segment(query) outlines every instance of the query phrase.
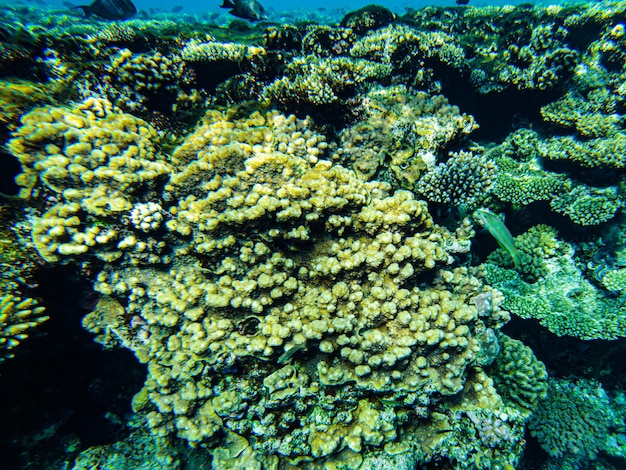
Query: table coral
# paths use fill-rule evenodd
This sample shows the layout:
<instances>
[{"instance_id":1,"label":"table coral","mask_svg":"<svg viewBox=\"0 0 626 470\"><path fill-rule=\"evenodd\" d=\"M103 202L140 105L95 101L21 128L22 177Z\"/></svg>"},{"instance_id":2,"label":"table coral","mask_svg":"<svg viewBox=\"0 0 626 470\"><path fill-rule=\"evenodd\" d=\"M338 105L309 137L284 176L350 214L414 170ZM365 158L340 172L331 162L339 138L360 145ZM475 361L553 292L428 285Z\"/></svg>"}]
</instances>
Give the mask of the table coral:
<instances>
[{"instance_id":1,"label":"table coral","mask_svg":"<svg viewBox=\"0 0 626 470\"><path fill-rule=\"evenodd\" d=\"M568 243L560 239L556 231L548 226L536 226L516 238L515 243L521 253L521 265L519 271L512 269L508 256L500 249L493 253L483 265L488 283L505 293L505 308L522 318L528 319L534 318L556 335L567 335L585 339L615 339L626 335L626 310L621 302L598 289L582 274L573 257L573 247Z\"/></svg>"},{"instance_id":2,"label":"table coral","mask_svg":"<svg viewBox=\"0 0 626 470\"><path fill-rule=\"evenodd\" d=\"M623 205L617 186L599 187L584 183L578 182L582 177L577 171L561 172L546 171L546 161L563 159L572 162L584 162L585 166L593 167L602 166L605 170L619 164L619 151L603 149L602 138L579 143L572 137L557 137L546 139L540 139L537 133L529 130L519 130L509 135L503 143L487 152L486 157L494 160L498 171L492 193L502 201L509 202L517 209L539 201L548 201L551 210L566 217L575 224L583 226L598 225L613 219ZM622 139L618 133L616 139Z\"/></svg>"},{"instance_id":3,"label":"table coral","mask_svg":"<svg viewBox=\"0 0 626 470\"><path fill-rule=\"evenodd\" d=\"M499 329L509 316L499 307L503 299L466 268L444 269L457 253L469 249L470 225L463 225L454 233L434 224L423 203L404 190L392 193L386 183L361 181L350 171L320 158L326 147L325 139L310 128L310 122L272 112L236 119L212 110L172 153L171 173L160 203L170 211L165 224L169 246L177 260L165 269L152 266L109 265L97 276L97 290L110 298L84 320L105 344L115 337L149 366L141 407L156 435L176 435L195 445L208 445L227 428L249 439L258 454L324 459L345 449L357 452L395 442L414 406L427 415L432 406L474 385L478 378L469 372L483 349L490 348L489 336L477 333ZM435 276L433 282L420 284L421 275ZM389 409L383 402L398 403Z\"/></svg>"}]
</instances>

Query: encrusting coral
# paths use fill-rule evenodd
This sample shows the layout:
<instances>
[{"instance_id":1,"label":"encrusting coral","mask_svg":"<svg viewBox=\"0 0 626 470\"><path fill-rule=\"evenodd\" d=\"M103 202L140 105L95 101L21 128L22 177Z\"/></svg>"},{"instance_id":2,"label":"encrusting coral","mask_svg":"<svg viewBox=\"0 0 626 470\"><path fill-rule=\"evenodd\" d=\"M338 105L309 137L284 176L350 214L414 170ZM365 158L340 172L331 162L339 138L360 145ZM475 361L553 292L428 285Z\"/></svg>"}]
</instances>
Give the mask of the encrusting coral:
<instances>
[{"instance_id":1,"label":"encrusting coral","mask_svg":"<svg viewBox=\"0 0 626 470\"><path fill-rule=\"evenodd\" d=\"M556 230L548 226L539 225L516 237L515 244L521 255L520 269L514 269L510 258L501 248L490 254L483 266L487 282L502 291L505 296L504 308L524 319L534 318L558 336L566 335L586 339L615 339L626 335L626 309L620 300L595 287L593 283L582 274L573 256L574 250L571 244L560 239Z\"/></svg>"},{"instance_id":2,"label":"encrusting coral","mask_svg":"<svg viewBox=\"0 0 626 470\"><path fill-rule=\"evenodd\" d=\"M362 180L379 179L397 181L401 187L412 190L421 176L429 169L436 173L436 164L446 156L443 151L448 144L469 134L478 127L473 117L463 113L443 96L413 91L401 85L386 87L376 87L365 94L360 120L340 133L340 144L333 156L334 161L354 170ZM469 168L475 183L475 189L469 181L465 187L473 191L487 184L492 174L487 175L491 164L478 158L474 159L463 153L457 161L462 161L457 169L463 171ZM449 187L447 193L453 193Z\"/></svg>"}]
</instances>

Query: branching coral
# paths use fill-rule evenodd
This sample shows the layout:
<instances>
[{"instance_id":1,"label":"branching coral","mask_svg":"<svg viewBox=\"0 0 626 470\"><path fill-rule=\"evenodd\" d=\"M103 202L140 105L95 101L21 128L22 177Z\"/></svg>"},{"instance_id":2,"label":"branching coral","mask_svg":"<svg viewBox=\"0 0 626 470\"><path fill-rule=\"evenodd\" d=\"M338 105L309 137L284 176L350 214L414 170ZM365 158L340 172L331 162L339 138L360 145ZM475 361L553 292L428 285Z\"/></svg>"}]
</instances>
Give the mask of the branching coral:
<instances>
[{"instance_id":1,"label":"branching coral","mask_svg":"<svg viewBox=\"0 0 626 470\"><path fill-rule=\"evenodd\" d=\"M446 163L441 163L427 171L416 184L415 191L428 201L455 206L465 205L472 207L489 192L495 178L496 170L494 163L483 157L467 152L452 153Z\"/></svg>"}]
</instances>

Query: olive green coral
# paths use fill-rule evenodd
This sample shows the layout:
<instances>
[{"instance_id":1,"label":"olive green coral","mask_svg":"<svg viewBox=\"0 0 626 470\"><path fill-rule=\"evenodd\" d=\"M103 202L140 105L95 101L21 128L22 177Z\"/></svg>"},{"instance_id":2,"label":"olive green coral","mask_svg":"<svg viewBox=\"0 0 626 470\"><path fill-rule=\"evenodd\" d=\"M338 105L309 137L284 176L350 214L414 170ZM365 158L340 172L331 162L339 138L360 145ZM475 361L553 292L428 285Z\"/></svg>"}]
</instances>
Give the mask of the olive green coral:
<instances>
[{"instance_id":1,"label":"olive green coral","mask_svg":"<svg viewBox=\"0 0 626 470\"><path fill-rule=\"evenodd\" d=\"M520 342L499 332L498 341L501 348L493 366L488 371L494 381L494 385L500 396L511 406L517 409L525 416L530 416L541 400L546 397L548 385L548 375L544 364L536 358L531 349Z\"/></svg>"},{"instance_id":2,"label":"olive green coral","mask_svg":"<svg viewBox=\"0 0 626 470\"><path fill-rule=\"evenodd\" d=\"M358 452L396 442L413 406L428 410L478 380L470 371L482 350L492 348L486 331L497 331L510 316L500 308L502 297L467 268L448 268L455 253L468 251L471 231L467 221L455 233L434 224L425 204L403 189L392 193L387 183L360 181L352 171L321 159L327 146L323 137L312 129L310 121L271 112L236 118L212 110L172 153L169 180L165 185L161 205L171 201L164 225L169 248L176 256L176 264L163 257L164 267L110 264L97 275L97 290L120 303L102 303L84 322L108 344L112 338L132 350L148 367L143 408L153 432L161 436L177 435L195 445L216 445L226 428L250 440L258 454L325 459L345 449ZM433 282L418 284L421 274L431 273ZM242 370L233 380L232 369Z\"/></svg>"}]
</instances>

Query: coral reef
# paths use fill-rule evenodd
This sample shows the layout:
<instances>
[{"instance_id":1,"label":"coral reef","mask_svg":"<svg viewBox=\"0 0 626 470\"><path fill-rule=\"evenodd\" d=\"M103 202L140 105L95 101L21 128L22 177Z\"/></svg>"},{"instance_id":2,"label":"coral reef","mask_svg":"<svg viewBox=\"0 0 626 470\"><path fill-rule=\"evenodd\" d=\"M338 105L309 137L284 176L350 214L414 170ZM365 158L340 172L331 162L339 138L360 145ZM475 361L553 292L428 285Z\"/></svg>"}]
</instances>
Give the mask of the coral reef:
<instances>
[{"instance_id":1,"label":"coral reef","mask_svg":"<svg viewBox=\"0 0 626 470\"><path fill-rule=\"evenodd\" d=\"M626 180L624 114L626 106L626 2L580 5L409 8L401 17L382 7L368 6L351 13L302 11L300 17L273 11L268 22L225 21L226 14L150 11L124 22L105 22L39 6L1 7L6 23L0 27L0 126L2 182L9 186L14 175L18 188L0 188L0 362L46 319L30 271L39 264L87 278L98 295L82 323L104 347L129 349L148 370L142 389L134 395L130 438L81 452L74 468L139 466L137 454L148 455L162 468L406 469L419 468L477 469L619 467L625 458L623 374L619 364L564 370L582 355L604 348L621 357L626 329ZM503 247L489 254L494 241L479 234L474 245L471 213ZM529 419L533 437L549 455L524 455ZM611 375L609 394L587 376L602 380ZM513 314L520 318L510 325L506 336L500 330Z\"/></svg>"},{"instance_id":2,"label":"coral reef","mask_svg":"<svg viewBox=\"0 0 626 470\"><path fill-rule=\"evenodd\" d=\"M165 226L174 238L170 247L179 260L167 270L150 267L107 267L98 275L97 290L111 298L85 319L85 324L106 343L117 341L133 350L139 359L148 364L149 375L139 403L155 433L164 436L174 434L196 445L213 441L226 427L249 440L257 453L324 458L347 448L357 452L395 442L411 408L418 406L425 412L447 396L457 394L484 375L467 375L491 336L480 333L496 330L509 318L499 307L502 299L465 268L444 269L454 253L467 251L471 230L464 224L455 234L433 224L424 204L402 189L391 194L385 182L364 183L347 170L318 159L326 146L324 139L309 128L310 123L274 113L233 120L212 111L172 154L170 180L165 186L163 201L172 201ZM421 273L436 273L430 285L415 284Z\"/></svg>"},{"instance_id":3,"label":"coral reef","mask_svg":"<svg viewBox=\"0 0 626 470\"><path fill-rule=\"evenodd\" d=\"M545 169L545 160L561 158L567 159L565 154L578 155L569 161L585 158L585 151L580 148L575 139L555 137L546 140L540 139L537 133L524 129L513 133L500 145L487 152L486 157L494 161L498 170L493 190L493 194L501 201L510 203L517 209L539 201L548 201L551 210L566 217L575 224L583 226L598 225L613 219L617 215L623 204L623 198L619 193L617 186L597 187L580 181L583 177L573 171L557 173ZM613 155L607 148L599 147L596 154Z\"/></svg>"},{"instance_id":4,"label":"coral reef","mask_svg":"<svg viewBox=\"0 0 626 470\"><path fill-rule=\"evenodd\" d=\"M285 68L284 75L266 86L263 92L263 97L285 107L316 105L328 105L352 96L362 84L373 81L382 81L389 76L391 69L387 65L372 61L342 57L330 58L319 58L312 56L296 57Z\"/></svg>"},{"instance_id":5,"label":"coral reef","mask_svg":"<svg viewBox=\"0 0 626 470\"><path fill-rule=\"evenodd\" d=\"M32 280L33 274L36 269L36 264L32 250L20 243L19 237L13 226L21 219L10 211L10 206L0 201L0 363L15 356L14 349L34 331L36 327L47 320L48 316L44 315L45 307L40 305L37 300L28 296L28 288L36 286Z\"/></svg>"}]
</instances>

